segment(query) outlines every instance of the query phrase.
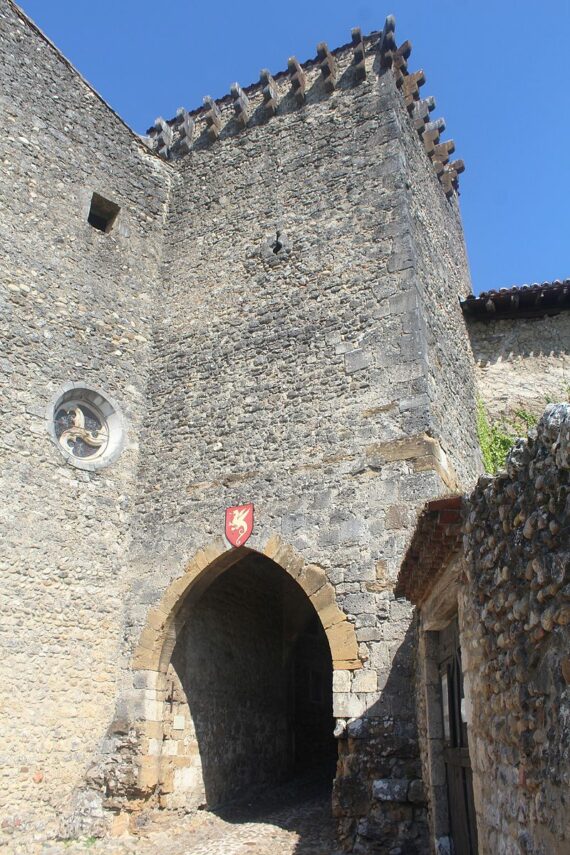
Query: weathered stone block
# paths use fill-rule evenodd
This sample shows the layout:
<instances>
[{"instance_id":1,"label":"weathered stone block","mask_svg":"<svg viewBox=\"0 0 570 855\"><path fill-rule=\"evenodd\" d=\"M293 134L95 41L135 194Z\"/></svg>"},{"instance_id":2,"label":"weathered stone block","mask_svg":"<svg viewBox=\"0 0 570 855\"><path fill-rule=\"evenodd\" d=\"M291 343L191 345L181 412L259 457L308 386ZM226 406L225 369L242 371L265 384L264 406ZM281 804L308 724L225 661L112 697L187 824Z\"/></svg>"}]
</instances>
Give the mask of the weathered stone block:
<instances>
[{"instance_id":1,"label":"weathered stone block","mask_svg":"<svg viewBox=\"0 0 570 855\"><path fill-rule=\"evenodd\" d=\"M311 564L307 564L302 569L298 576L296 577L298 582L309 597L313 595L326 584L327 578L324 570L320 567Z\"/></svg>"},{"instance_id":2,"label":"weathered stone block","mask_svg":"<svg viewBox=\"0 0 570 855\"><path fill-rule=\"evenodd\" d=\"M335 670L333 673L333 692L348 693L350 692L351 684L351 671L343 670Z\"/></svg>"},{"instance_id":3,"label":"weathered stone block","mask_svg":"<svg viewBox=\"0 0 570 855\"><path fill-rule=\"evenodd\" d=\"M333 716L340 718L356 718L360 716L365 712L366 706L366 702L363 696L359 696L350 692L344 693L336 691L333 695Z\"/></svg>"},{"instance_id":4,"label":"weathered stone block","mask_svg":"<svg viewBox=\"0 0 570 855\"><path fill-rule=\"evenodd\" d=\"M360 349L350 351L345 353L345 370L347 374L351 374L369 367L371 363L371 355L365 351Z\"/></svg>"},{"instance_id":5,"label":"weathered stone block","mask_svg":"<svg viewBox=\"0 0 570 855\"><path fill-rule=\"evenodd\" d=\"M408 800L415 804L425 804L426 800L425 788L422 779L417 779L410 782L408 792Z\"/></svg>"},{"instance_id":6,"label":"weathered stone block","mask_svg":"<svg viewBox=\"0 0 570 855\"><path fill-rule=\"evenodd\" d=\"M353 692L366 693L376 692L378 679L375 671L362 670L354 676L353 681L352 688Z\"/></svg>"},{"instance_id":7,"label":"weathered stone block","mask_svg":"<svg viewBox=\"0 0 570 855\"><path fill-rule=\"evenodd\" d=\"M408 795L408 790L410 783L408 779L401 779L391 778L389 779L381 779L373 781L373 798L381 801L406 802Z\"/></svg>"}]
</instances>

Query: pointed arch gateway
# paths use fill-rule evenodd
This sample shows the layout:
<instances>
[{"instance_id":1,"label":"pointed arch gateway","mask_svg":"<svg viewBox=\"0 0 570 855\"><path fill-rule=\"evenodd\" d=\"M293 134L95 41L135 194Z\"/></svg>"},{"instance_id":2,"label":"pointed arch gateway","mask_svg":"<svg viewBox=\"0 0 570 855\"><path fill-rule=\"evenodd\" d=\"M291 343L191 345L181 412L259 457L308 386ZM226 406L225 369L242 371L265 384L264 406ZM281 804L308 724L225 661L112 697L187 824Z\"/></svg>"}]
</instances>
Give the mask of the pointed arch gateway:
<instances>
[{"instance_id":1,"label":"pointed arch gateway","mask_svg":"<svg viewBox=\"0 0 570 855\"><path fill-rule=\"evenodd\" d=\"M334 590L321 566L311 564L277 536L272 536L261 550L229 548L221 537L198 552L186 567L184 574L170 584L158 605L150 611L134 653L135 684L144 692L138 726L142 740L138 772L138 791L156 794L164 807L185 807L217 803L233 792L230 779L235 768L240 770L234 788L248 786L248 773L244 752L252 759L258 776L272 766L284 770L293 763L291 743L306 756L309 745L319 754L319 729L330 740L332 717L332 669L351 670L361 668L354 627L336 604ZM240 714L232 715L231 703Z\"/></svg>"}]
</instances>

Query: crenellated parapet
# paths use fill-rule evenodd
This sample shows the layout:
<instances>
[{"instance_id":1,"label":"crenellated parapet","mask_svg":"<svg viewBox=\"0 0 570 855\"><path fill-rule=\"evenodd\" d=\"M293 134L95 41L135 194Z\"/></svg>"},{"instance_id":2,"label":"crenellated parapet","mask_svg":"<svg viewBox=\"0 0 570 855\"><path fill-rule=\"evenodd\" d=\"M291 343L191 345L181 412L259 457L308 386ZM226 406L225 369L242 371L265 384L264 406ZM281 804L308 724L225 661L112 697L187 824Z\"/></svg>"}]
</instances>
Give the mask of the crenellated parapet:
<instances>
[{"instance_id":1,"label":"crenellated parapet","mask_svg":"<svg viewBox=\"0 0 570 855\"><path fill-rule=\"evenodd\" d=\"M363 84L369 72L392 73L411 121L447 197L453 197L458 191L458 176L465 168L462 160L450 160L455 148L454 140L441 140L446 125L444 118L432 119L435 102L433 97L421 97L420 90L426 80L423 70L411 71L407 66L413 47L408 40L398 46L395 36L395 18L388 15L382 31L364 36L360 28L352 29L350 43L333 50L324 42L318 44L315 58L301 64L295 56L289 58L286 70L273 75L266 69L261 70L259 82L243 88L236 82L232 84L229 95L215 100L209 96L204 98L203 107L190 112L181 107L174 118L167 121L159 117L147 133L150 146L165 159L176 160L192 151L266 122L279 115L302 109L329 97L337 90L349 90Z\"/></svg>"},{"instance_id":2,"label":"crenellated parapet","mask_svg":"<svg viewBox=\"0 0 570 855\"><path fill-rule=\"evenodd\" d=\"M434 97L420 98L420 88L427 82L423 69L411 73L408 68L408 62L412 49L411 42L406 41L398 47L395 38L395 16L388 16L379 40L378 49L382 68L392 70L396 83L402 94L406 108L413 122L414 127L423 143L425 151L432 162L437 176L448 198L458 192L458 175L466 169L463 160L450 161L450 156L455 150L454 140L442 141L440 138L446 126L443 118L432 120L429 114L435 109L436 103Z\"/></svg>"},{"instance_id":3,"label":"crenellated parapet","mask_svg":"<svg viewBox=\"0 0 570 855\"><path fill-rule=\"evenodd\" d=\"M318 45L315 58L302 64L295 56L288 58L287 69L274 75L267 69L261 70L259 82L243 88L237 81L230 88L229 95L218 99L205 97L201 108L189 111L181 107L174 118L167 121L160 116L149 130L147 140L156 152L167 160L177 160L191 151L268 121L274 116L291 112L319 102L341 88L345 90L359 85L366 77L366 65L372 68L377 57L376 46L380 33L363 36L360 29L354 29L350 43L332 51L324 41Z\"/></svg>"}]
</instances>

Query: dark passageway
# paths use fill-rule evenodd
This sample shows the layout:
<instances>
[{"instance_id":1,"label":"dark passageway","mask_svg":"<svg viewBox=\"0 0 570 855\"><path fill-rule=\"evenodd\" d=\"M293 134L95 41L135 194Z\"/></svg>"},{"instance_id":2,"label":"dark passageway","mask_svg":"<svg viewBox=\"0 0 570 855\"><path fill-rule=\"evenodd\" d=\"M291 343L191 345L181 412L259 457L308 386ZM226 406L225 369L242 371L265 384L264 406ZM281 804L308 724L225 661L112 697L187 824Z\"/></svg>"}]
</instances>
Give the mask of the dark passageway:
<instances>
[{"instance_id":1,"label":"dark passageway","mask_svg":"<svg viewBox=\"0 0 570 855\"><path fill-rule=\"evenodd\" d=\"M184 755L176 758L177 767L170 788L189 805L216 808L296 777L320 779L331 787L336 765L336 743L333 736L332 697L332 660L327 638L311 602L300 586L279 566L264 556L251 553L219 576L188 609L186 620L172 656L173 699L179 700L170 726L180 727L184 720Z\"/></svg>"}]
</instances>

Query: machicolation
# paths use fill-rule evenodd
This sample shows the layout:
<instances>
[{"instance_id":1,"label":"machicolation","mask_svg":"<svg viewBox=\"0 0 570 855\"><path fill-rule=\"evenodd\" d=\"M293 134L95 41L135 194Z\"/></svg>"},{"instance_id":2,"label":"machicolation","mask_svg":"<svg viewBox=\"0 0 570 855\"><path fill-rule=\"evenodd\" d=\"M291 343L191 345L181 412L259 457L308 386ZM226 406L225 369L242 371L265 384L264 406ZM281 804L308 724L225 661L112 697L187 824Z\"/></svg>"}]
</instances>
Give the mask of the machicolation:
<instances>
[{"instance_id":1,"label":"machicolation","mask_svg":"<svg viewBox=\"0 0 570 855\"><path fill-rule=\"evenodd\" d=\"M397 88L401 91L410 118L447 196L458 191L458 176L466 169L462 160L449 161L455 150L454 140L440 140L446 126L443 118L432 120L431 114L436 105L434 97L420 98L420 89L426 82L424 71L409 72L408 61L412 51L411 41L406 41L398 47L395 37L395 18L389 15L382 31L363 36L359 27L352 30L352 42L331 51L325 42L318 44L316 58L301 64L294 56L288 60L288 70L272 76L266 68L261 71L259 82L243 89L238 83L231 84L230 95L215 101L209 96L204 97L204 107L191 111L179 107L175 118L168 120L159 117L147 132L152 149L167 160L175 160L214 141L232 136L247 128L262 124L270 119L318 102L328 97L335 89L350 91L367 77L367 61L377 66L377 70L392 69Z\"/></svg>"}]
</instances>

